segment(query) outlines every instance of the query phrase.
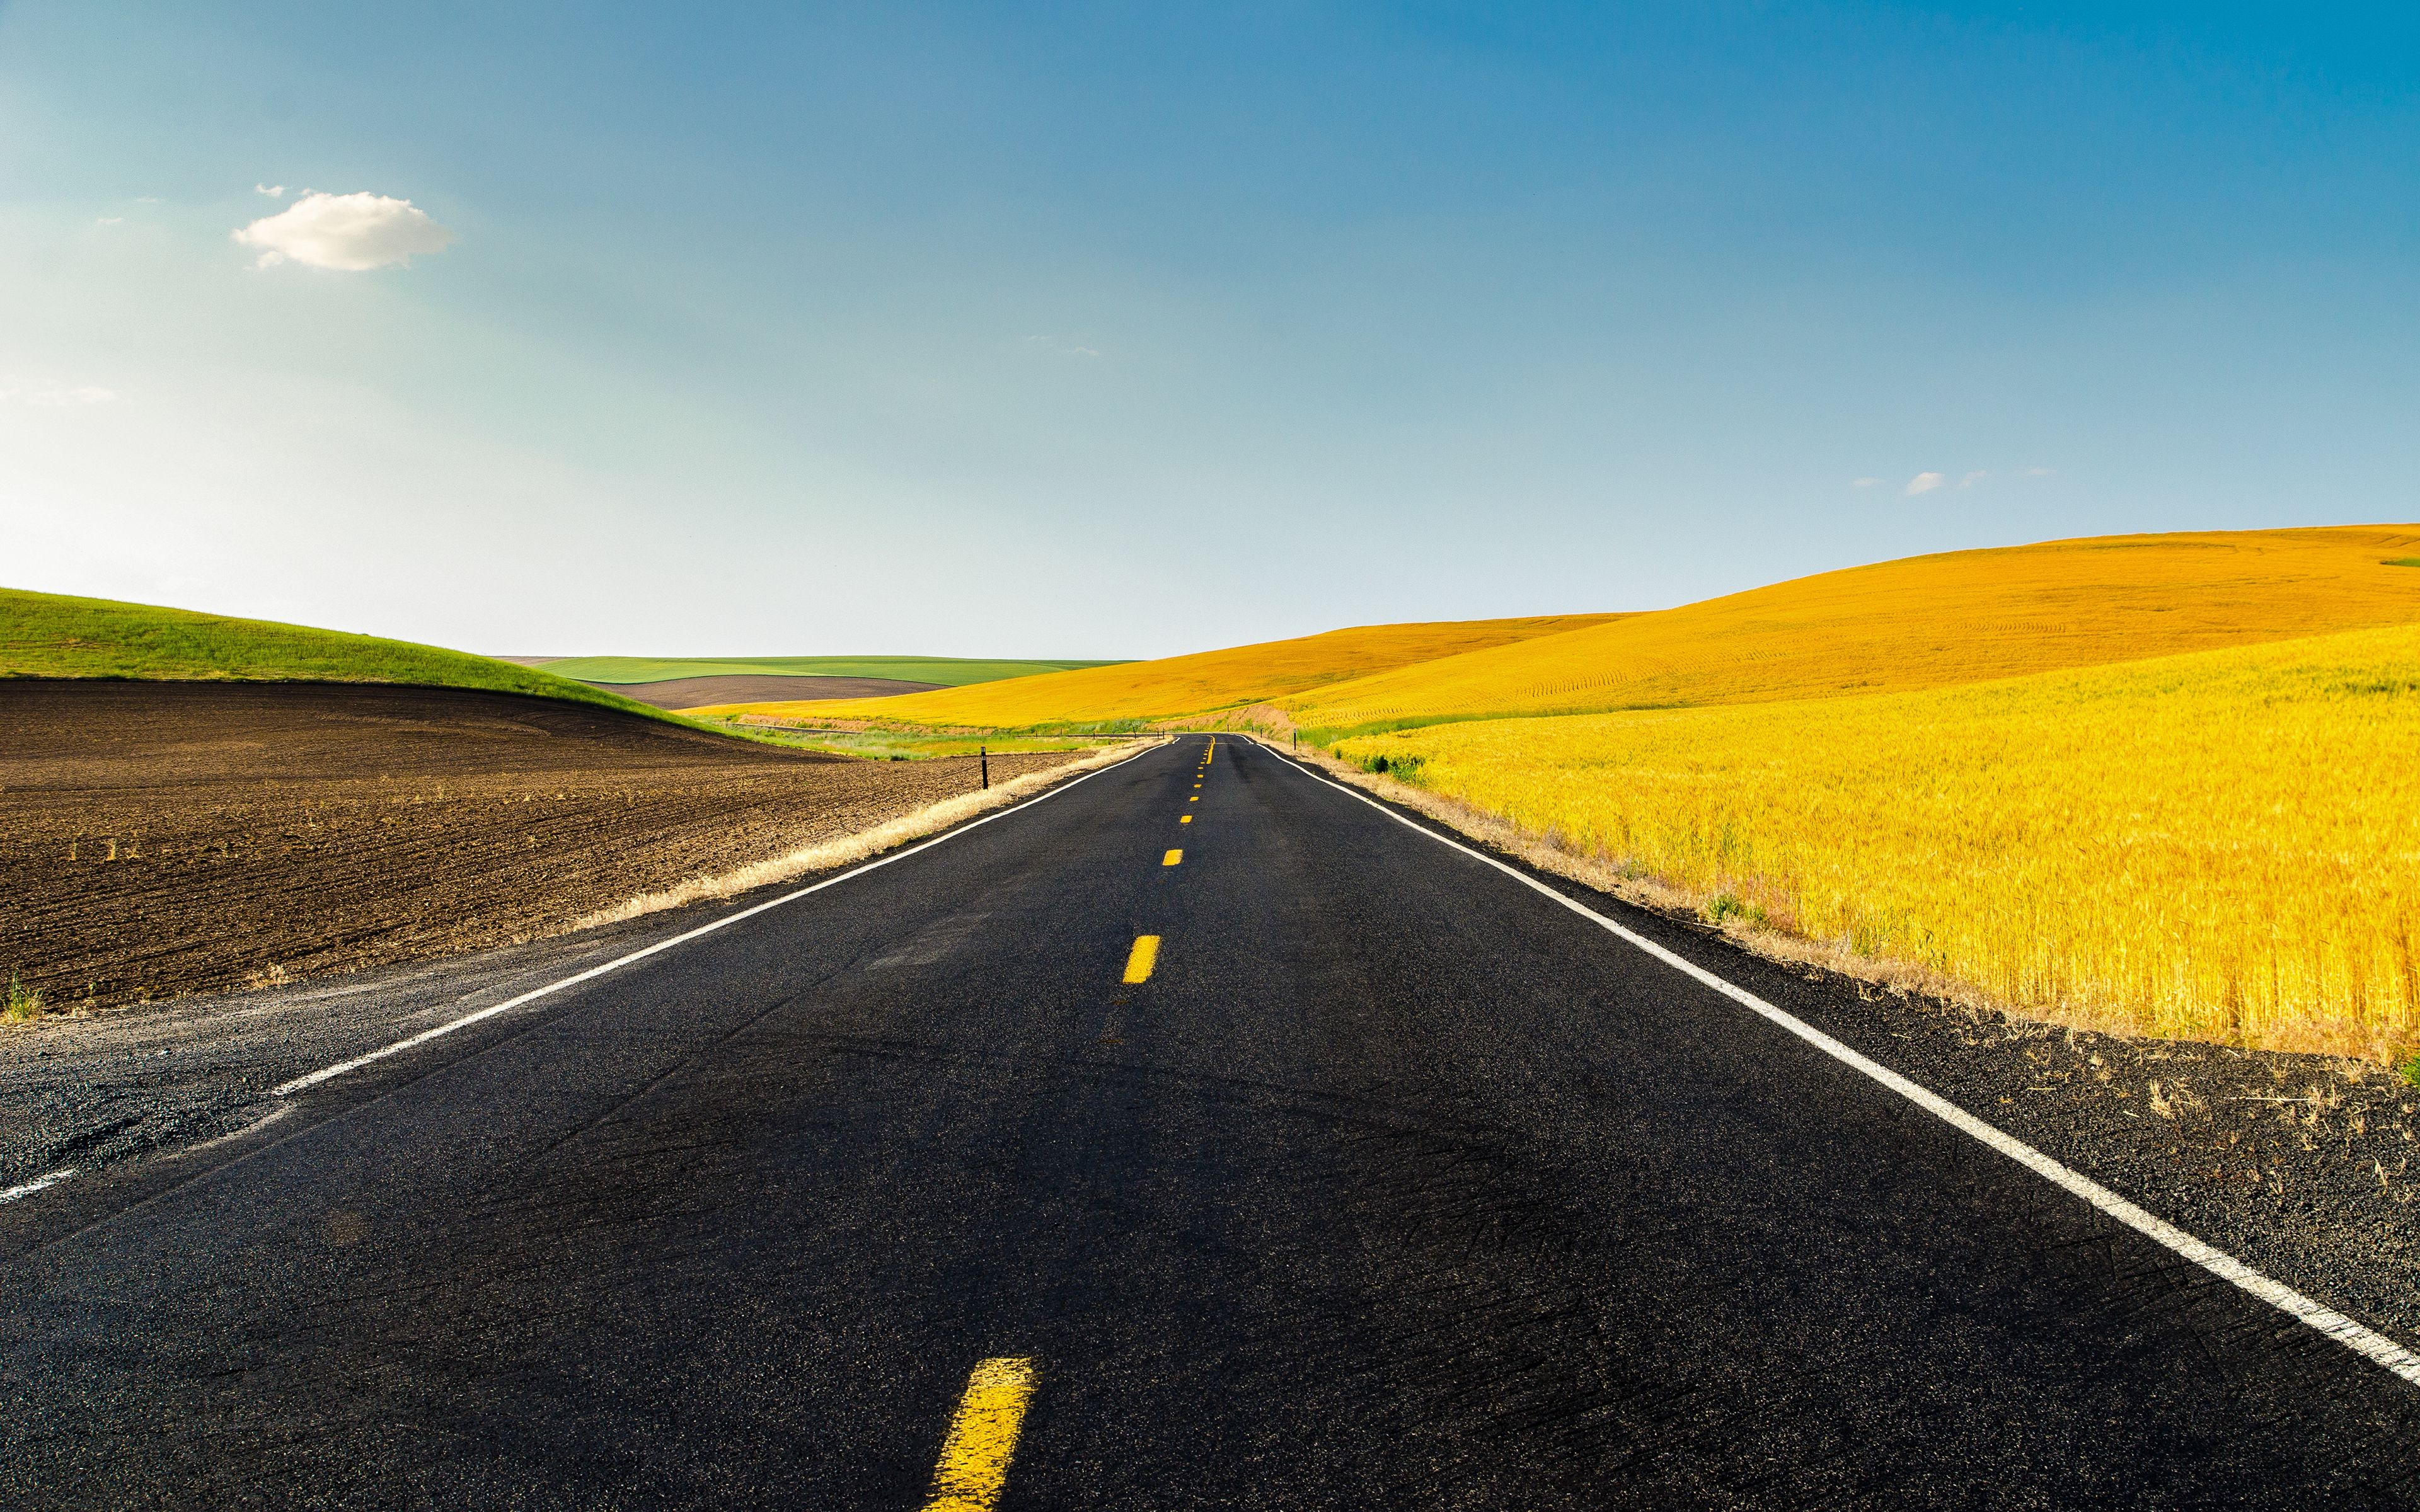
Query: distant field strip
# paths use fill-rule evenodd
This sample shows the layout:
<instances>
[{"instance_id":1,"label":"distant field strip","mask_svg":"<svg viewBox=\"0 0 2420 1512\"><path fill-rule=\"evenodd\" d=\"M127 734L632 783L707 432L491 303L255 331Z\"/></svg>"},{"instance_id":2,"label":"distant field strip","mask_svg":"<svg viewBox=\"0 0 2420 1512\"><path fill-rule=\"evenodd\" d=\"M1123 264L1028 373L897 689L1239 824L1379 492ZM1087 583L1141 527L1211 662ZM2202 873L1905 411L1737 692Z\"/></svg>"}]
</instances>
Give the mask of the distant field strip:
<instances>
[{"instance_id":1,"label":"distant field strip","mask_svg":"<svg viewBox=\"0 0 2420 1512\"><path fill-rule=\"evenodd\" d=\"M1909 961L1973 984L2011 1004L2132 1030L2276 1048L2398 1057L2420 1041L2420 625L2400 625L1921 692L1711 708L1444 724L1342 741L1339 754L1391 771L1614 864L1861 955Z\"/></svg>"},{"instance_id":2,"label":"distant field strip","mask_svg":"<svg viewBox=\"0 0 2420 1512\"><path fill-rule=\"evenodd\" d=\"M1406 722L1463 717L1576 713L1842 696L1925 688L2420 621L2420 574L2395 564L2420 545L2420 527L2404 525L2099 538L1913 558L1810 577L1674 609L1367 675L1278 701L1302 728L1341 733Z\"/></svg>"},{"instance_id":3,"label":"distant field strip","mask_svg":"<svg viewBox=\"0 0 2420 1512\"><path fill-rule=\"evenodd\" d=\"M989 659L897 656L797 656L715 658L663 658L612 656L570 657L545 663L545 671L590 683L636 684L710 676L782 675L785 676L880 679L955 687L1061 671L1122 665L1108 661L1076 660Z\"/></svg>"},{"instance_id":4,"label":"distant field strip","mask_svg":"<svg viewBox=\"0 0 2420 1512\"><path fill-rule=\"evenodd\" d=\"M1329 683L1455 654L1605 623L1618 615L1588 614L1513 619L1359 626L1310 637L1140 662L1125 663L879 701L755 704L745 711L774 717L842 717L943 726L1025 728L1170 718L1232 708L1298 693Z\"/></svg>"}]
</instances>

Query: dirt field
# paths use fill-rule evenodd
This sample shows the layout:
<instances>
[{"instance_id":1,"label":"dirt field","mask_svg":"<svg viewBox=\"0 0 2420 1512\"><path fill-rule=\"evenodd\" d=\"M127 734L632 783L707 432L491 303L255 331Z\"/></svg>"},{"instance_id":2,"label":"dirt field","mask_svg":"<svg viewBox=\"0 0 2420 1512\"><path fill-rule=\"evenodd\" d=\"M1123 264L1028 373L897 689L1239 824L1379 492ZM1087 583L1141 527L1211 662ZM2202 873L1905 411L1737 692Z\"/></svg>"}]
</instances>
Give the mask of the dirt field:
<instances>
[{"instance_id":1,"label":"dirt field","mask_svg":"<svg viewBox=\"0 0 2420 1512\"><path fill-rule=\"evenodd\" d=\"M6 680L0 695L0 973L18 972L54 1007L106 1006L441 954L530 937L642 892L868 827L979 785L973 761L869 763L754 747L598 709L512 695L370 685L199 684ZM1065 763L1068 753L993 757L993 780Z\"/></svg>"},{"instance_id":2,"label":"dirt field","mask_svg":"<svg viewBox=\"0 0 2420 1512\"><path fill-rule=\"evenodd\" d=\"M690 677L633 684L589 684L660 708L684 709L731 703L782 701L876 698L935 689L944 685L886 678L734 674Z\"/></svg>"}]
</instances>

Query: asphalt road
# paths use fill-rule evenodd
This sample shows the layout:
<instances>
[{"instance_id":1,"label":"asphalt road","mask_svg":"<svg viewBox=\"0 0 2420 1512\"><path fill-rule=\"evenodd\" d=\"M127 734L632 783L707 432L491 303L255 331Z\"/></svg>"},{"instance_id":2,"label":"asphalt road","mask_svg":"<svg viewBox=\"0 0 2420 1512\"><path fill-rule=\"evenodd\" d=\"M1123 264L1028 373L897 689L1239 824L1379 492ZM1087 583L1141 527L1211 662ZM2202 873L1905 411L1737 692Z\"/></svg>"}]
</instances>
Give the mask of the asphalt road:
<instances>
[{"instance_id":1,"label":"asphalt road","mask_svg":"<svg viewBox=\"0 0 2420 1512\"><path fill-rule=\"evenodd\" d=\"M945 843L309 1092L258 1132L0 1207L0 1504L32 1506L239 1505L915 1508L926 1503L969 1374L986 1359L1032 1362L1001 1508L2404 1505L2412 1489L2420 1392L2235 1290L1603 930L1250 746L1193 738L1158 749ZM1122 981L1139 935L1162 942L1147 981Z\"/></svg>"}]
</instances>

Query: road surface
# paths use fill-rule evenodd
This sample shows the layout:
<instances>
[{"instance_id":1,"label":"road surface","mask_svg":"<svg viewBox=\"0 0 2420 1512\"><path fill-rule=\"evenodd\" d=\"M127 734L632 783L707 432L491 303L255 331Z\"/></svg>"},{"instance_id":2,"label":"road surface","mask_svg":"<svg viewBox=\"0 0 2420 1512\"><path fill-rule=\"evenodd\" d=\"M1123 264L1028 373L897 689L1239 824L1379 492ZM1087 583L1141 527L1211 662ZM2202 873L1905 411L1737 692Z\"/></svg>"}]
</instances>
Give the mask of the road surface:
<instances>
[{"instance_id":1,"label":"road surface","mask_svg":"<svg viewBox=\"0 0 2420 1512\"><path fill-rule=\"evenodd\" d=\"M32 1506L792 1506L820 1508L1519 1508L2401 1504L2412 1496L2420 1391L2133 1231L1671 966L1266 750L1189 737L910 856L292 1096L284 1117L204 1150L71 1181L0 1211L0 1504Z\"/></svg>"}]
</instances>

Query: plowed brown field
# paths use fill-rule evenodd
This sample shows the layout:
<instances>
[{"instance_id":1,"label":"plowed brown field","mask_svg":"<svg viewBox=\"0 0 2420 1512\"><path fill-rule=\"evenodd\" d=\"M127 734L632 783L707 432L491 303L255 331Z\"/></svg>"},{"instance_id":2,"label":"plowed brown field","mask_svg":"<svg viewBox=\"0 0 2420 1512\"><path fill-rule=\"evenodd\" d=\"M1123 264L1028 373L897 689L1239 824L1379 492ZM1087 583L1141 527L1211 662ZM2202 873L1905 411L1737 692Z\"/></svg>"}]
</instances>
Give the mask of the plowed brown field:
<instances>
[{"instance_id":1,"label":"plowed brown field","mask_svg":"<svg viewBox=\"0 0 2420 1512\"><path fill-rule=\"evenodd\" d=\"M752 746L601 709L513 695L372 685L216 684L0 680L0 974L16 971L54 1007L104 1006L427 956L527 938L644 892L870 827L979 785L973 760L879 764ZM1068 762L1061 752L991 758L994 781Z\"/></svg>"}]
</instances>

